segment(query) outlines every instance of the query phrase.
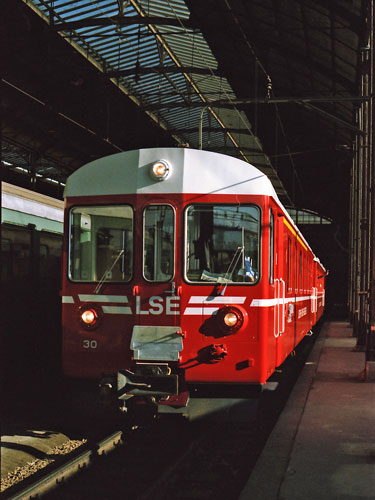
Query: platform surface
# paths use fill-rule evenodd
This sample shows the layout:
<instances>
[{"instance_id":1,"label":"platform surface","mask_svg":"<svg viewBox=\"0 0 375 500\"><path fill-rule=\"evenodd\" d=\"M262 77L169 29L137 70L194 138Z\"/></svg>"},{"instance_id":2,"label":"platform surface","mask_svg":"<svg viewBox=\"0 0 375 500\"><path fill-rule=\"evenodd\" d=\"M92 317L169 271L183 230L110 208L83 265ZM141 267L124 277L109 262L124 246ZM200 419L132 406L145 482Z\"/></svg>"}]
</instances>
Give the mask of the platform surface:
<instances>
[{"instance_id":1,"label":"platform surface","mask_svg":"<svg viewBox=\"0 0 375 500\"><path fill-rule=\"evenodd\" d=\"M249 479L238 500L375 500L375 381L362 381L359 376L365 367L365 352L352 351L356 344L351 326L345 322L325 323L301 374L275 427Z\"/></svg>"}]
</instances>

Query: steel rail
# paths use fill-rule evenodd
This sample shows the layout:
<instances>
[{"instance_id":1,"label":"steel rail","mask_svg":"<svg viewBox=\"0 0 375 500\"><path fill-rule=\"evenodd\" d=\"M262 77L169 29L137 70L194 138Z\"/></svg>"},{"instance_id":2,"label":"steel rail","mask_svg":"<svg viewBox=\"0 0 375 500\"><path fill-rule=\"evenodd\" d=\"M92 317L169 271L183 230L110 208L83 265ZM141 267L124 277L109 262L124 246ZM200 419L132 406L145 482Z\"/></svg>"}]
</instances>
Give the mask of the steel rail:
<instances>
[{"instance_id":1,"label":"steel rail","mask_svg":"<svg viewBox=\"0 0 375 500\"><path fill-rule=\"evenodd\" d=\"M8 500L26 500L38 497L52 490L67 479L83 469L88 467L91 463L99 457L108 453L123 443L123 431L116 431L93 445L89 444L85 446L86 449L73 458L60 465L55 469L11 496L5 498Z\"/></svg>"}]
</instances>

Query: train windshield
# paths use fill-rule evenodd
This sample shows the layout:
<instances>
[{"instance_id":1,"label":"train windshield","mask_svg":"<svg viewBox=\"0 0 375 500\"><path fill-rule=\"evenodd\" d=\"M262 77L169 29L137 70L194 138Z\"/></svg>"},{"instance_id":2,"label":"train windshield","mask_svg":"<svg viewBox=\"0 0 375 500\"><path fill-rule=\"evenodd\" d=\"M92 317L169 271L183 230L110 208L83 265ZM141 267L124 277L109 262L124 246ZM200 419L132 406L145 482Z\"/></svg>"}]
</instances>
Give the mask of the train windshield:
<instances>
[{"instance_id":1,"label":"train windshield","mask_svg":"<svg viewBox=\"0 0 375 500\"><path fill-rule=\"evenodd\" d=\"M259 280L260 224L260 208L253 205L206 204L204 205L192 205L187 208L186 215L186 241L185 272L187 280L192 282L241 283L254 283Z\"/></svg>"},{"instance_id":2,"label":"train windshield","mask_svg":"<svg viewBox=\"0 0 375 500\"><path fill-rule=\"evenodd\" d=\"M128 282L132 278L133 260L133 209L129 206L85 206L73 208L70 213L70 243L69 276L73 281L104 282Z\"/></svg>"},{"instance_id":3,"label":"train windshield","mask_svg":"<svg viewBox=\"0 0 375 500\"><path fill-rule=\"evenodd\" d=\"M144 210L143 227L143 242L144 246L143 251L143 272L146 280L156 282L166 282L173 278L174 272L174 255L175 225L175 216L173 208L168 205L150 205Z\"/></svg>"}]
</instances>

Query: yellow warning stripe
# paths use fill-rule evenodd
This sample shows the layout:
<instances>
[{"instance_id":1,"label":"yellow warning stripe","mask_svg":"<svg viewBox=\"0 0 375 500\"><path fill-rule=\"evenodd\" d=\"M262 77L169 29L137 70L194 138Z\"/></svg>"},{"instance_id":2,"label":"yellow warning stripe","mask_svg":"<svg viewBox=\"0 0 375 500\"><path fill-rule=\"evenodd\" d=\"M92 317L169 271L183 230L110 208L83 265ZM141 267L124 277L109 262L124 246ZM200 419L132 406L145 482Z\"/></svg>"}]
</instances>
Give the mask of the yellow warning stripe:
<instances>
[{"instance_id":1,"label":"yellow warning stripe","mask_svg":"<svg viewBox=\"0 0 375 500\"><path fill-rule=\"evenodd\" d=\"M308 249L306 245L300 237L296 231L289 222L286 218L287 217L283 217L284 223L292 233L293 234L297 237L297 239L301 244L304 248L305 250L309 250Z\"/></svg>"}]
</instances>

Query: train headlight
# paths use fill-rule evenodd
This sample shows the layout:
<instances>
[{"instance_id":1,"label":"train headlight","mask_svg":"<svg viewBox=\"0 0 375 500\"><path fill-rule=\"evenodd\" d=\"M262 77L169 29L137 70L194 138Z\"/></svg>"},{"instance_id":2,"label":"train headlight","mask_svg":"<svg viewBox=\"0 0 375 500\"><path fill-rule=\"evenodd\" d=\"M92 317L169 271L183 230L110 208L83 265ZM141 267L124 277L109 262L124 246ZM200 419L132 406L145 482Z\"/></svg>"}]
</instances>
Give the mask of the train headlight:
<instances>
[{"instance_id":1,"label":"train headlight","mask_svg":"<svg viewBox=\"0 0 375 500\"><path fill-rule=\"evenodd\" d=\"M171 168L170 164L166 161L165 160L161 160L152 164L150 172L151 176L154 180L162 181L166 179L170 174L171 172Z\"/></svg>"},{"instance_id":2,"label":"train headlight","mask_svg":"<svg viewBox=\"0 0 375 500\"><path fill-rule=\"evenodd\" d=\"M217 323L219 328L223 333L230 334L234 333L242 327L244 323L244 314L237 308L228 306L224 307L217 312Z\"/></svg>"},{"instance_id":3,"label":"train headlight","mask_svg":"<svg viewBox=\"0 0 375 500\"><path fill-rule=\"evenodd\" d=\"M79 312L79 316L81 324L85 327L89 329L95 328L98 324L99 319L99 315L97 310L94 307L85 305L81 308Z\"/></svg>"},{"instance_id":4,"label":"train headlight","mask_svg":"<svg viewBox=\"0 0 375 500\"><path fill-rule=\"evenodd\" d=\"M232 311L230 311L225 314L223 318L224 323L228 328L232 328L236 326L238 323L239 322L239 318L237 314Z\"/></svg>"}]
</instances>

